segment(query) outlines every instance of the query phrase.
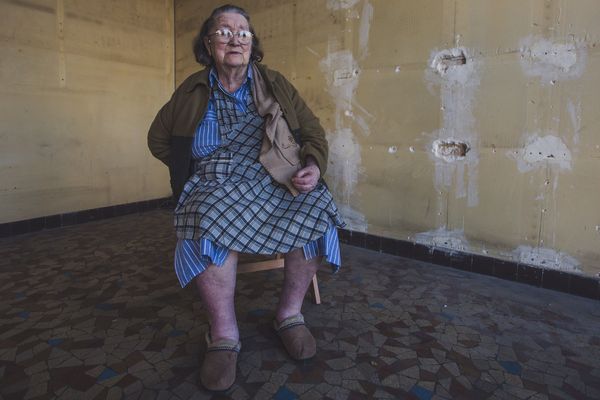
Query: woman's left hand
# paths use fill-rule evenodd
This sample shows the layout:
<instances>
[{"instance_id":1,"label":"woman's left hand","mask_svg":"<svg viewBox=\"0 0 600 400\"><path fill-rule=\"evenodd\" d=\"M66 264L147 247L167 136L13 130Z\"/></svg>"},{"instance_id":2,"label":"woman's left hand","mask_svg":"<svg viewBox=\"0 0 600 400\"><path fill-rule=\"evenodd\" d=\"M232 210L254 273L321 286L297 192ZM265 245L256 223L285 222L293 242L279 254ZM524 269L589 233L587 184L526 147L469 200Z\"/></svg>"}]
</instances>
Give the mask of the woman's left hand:
<instances>
[{"instance_id":1,"label":"woman's left hand","mask_svg":"<svg viewBox=\"0 0 600 400\"><path fill-rule=\"evenodd\" d=\"M292 178L292 183L297 190L302 193L307 193L313 190L316 186L320 178L320 170L316 163L310 156L307 160L305 167L297 171Z\"/></svg>"}]
</instances>

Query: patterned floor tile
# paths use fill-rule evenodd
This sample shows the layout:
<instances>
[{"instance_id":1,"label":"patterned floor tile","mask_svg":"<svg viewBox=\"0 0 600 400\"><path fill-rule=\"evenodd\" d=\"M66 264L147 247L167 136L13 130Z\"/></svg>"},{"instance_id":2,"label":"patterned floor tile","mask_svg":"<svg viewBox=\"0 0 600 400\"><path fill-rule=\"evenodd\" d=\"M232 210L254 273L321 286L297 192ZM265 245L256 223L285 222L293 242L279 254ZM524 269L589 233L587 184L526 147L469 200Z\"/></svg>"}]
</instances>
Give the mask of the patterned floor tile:
<instances>
[{"instance_id":1,"label":"patterned floor tile","mask_svg":"<svg viewBox=\"0 0 600 400\"><path fill-rule=\"evenodd\" d=\"M300 363L290 360L271 326L283 271L269 271L239 276L235 303L243 343L236 384L225 394L211 394L200 388L197 377L207 323L200 301L192 288L180 289L172 270L174 239L169 212L160 210L0 240L0 399L281 399L550 399L592 399L600 397L600 311L599 302L489 277L346 246L342 247L343 267L337 275L319 271L322 304L317 306L306 300L303 312L320 349L314 359Z\"/></svg>"}]
</instances>

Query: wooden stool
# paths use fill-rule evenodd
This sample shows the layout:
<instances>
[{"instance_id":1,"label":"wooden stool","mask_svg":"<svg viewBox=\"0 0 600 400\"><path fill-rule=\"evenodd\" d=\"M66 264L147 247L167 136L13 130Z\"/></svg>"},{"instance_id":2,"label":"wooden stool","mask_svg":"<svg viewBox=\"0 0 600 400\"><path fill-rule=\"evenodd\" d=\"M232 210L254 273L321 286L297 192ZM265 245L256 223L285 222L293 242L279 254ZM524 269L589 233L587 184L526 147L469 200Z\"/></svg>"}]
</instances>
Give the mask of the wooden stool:
<instances>
[{"instance_id":1,"label":"wooden stool","mask_svg":"<svg viewBox=\"0 0 600 400\"><path fill-rule=\"evenodd\" d=\"M271 270L280 268L284 268L284 259L282 255L278 253L273 259L273 256L267 256L244 254L240 254L237 269L238 274L267 270ZM316 273L312 279L312 296L315 304L321 304L319 288Z\"/></svg>"}]
</instances>

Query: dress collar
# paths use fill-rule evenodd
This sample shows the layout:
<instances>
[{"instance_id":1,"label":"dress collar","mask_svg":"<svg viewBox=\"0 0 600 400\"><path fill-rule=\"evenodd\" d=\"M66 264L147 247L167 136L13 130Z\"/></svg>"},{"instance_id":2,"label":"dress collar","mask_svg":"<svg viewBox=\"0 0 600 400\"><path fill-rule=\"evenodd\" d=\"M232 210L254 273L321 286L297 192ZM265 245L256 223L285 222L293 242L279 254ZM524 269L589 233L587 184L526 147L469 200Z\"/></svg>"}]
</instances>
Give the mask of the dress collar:
<instances>
[{"instance_id":1,"label":"dress collar","mask_svg":"<svg viewBox=\"0 0 600 400\"><path fill-rule=\"evenodd\" d=\"M218 76L216 70L213 65L210 70L209 77L209 83L210 87L213 87L215 82L217 82L220 88L226 92L227 92L223 87L221 83L218 79ZM248 81L252 79L252 71L253 69L250 64L249 64L247 68L247 73L246 78L240 87L245 86L248 82Z\"/></svg>"}]
</instances>

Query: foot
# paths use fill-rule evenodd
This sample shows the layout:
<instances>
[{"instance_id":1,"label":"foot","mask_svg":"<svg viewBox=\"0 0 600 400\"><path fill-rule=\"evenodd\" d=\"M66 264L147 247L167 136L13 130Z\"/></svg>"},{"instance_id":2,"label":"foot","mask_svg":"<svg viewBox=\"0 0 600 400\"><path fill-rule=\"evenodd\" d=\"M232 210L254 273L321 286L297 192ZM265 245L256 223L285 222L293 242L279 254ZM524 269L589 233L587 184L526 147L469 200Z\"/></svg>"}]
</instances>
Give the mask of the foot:
<instances>
[{"instance_id":1,"label":"foot","mask_svg":"<svg viewBox=\"0 0 600 400\"><path fill-rule=\"evenodd\" d=\"M302 314L298 314L298 315L287 318L280 323L274 322L274 326L286 349L289 355L296 360L305 360L313 357L316 353L316 341L306 326Z\"/></svg>"},{"instance_id":2,"label":"foot","mask_svg":"<svg viewBox=\"0 0 600 400\"><path fill-rule=\"evenodd\" d=\"M209 334L206 334L207 348L206 354L200 370L200 381L205 388L211 391L219 392L228 390L234 384L236 376L237 359L241 346L241 342L227 339L211 342Z\"/></svg>"}]
</instances>

